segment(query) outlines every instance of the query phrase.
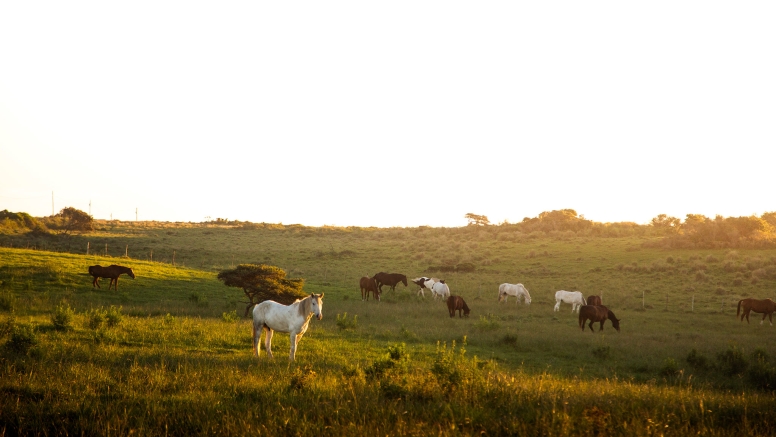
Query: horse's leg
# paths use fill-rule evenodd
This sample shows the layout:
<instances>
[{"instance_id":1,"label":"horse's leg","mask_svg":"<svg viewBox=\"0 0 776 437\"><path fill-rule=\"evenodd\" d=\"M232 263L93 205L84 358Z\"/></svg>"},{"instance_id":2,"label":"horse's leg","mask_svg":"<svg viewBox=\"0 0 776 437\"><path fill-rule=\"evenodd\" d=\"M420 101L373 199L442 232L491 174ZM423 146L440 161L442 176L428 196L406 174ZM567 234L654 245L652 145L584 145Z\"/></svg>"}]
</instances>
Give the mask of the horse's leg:
<instances>
[{"instance_id":1,"label":"horse's leg","mask_svg":"<svg viewBox=\"0 0 776 437\"><path fill-rule=\"evenodd\" d=\"M295 361L295 354L298 343L301 337L301 334L298 334L292 331L290 334L290 350L289 361Z\"/></svg>"},{"instance_id":2,"label":"horse's leg","mask_svg":"<svg viewBox=\"0 0 776 437\"><path fill-rule=\"evenodd\" d=\"M772 313L768 313L770 326L773 326L772 319L772 317L773 313L771 312Z\"/></svg>"},{"instance_id":3,"label":"horse's leg","mask_svg":"<svg viewBox=\"0 0 776 437\"><path fill-rule=\"evenodd\" d=\"M554 307L554 311L559 311L560 305L560 301L558 300L556 300L556 303Z\"/></svg>"},{"instance_id":4,"label":"horse's leg","mask_svg":"<svg viewBox=\"0 0 776 437\"><path fill-rule=\"evenodd\" d=\"M767 313L763 313L763 316L760 324L762 325L763 324L765 319L768 314Z\"/></svg>"},{"instance_id":5,"label":"horse's leg","mask_svg":"<svg viewBox=\"0 0 776 437\"><path fill-rule=\"evenodd\" d=\"M265 344L265 348L268 356L271 360L273 357L271 349L271 342L274 331L270 328L269 327L265 327L266 331Z\"/></svg>"},{"instance_id":6,"label":"horse's leg","mask_svg":"<svg viewBox=\"0 0 776 437\"><path fill-rule=\"evenodd\" d=\"M599 332L603 330L603 328L605 320L602 320L600 323Z\"/></svg>"},{"instance_id":7,"label":"horse's leg","mask_svg":"<svg viewBox=\"0 0 776 437\"><path fill-rule=\"evenodd\" d=\"M748 307L745 311L745 315L746 317L747 323L750 323L749 316L750 310Z\"/></svg>"},{"instance_id":8,"label":"horse's leg","mask_svg":"<svg viewBox=\"0 0 776 437\"><path fill-rule=\"evenodd\" d=\"M260 337L263 330L259 331L257 327L257 323L254 321L252 324L252 334L253 348L253 352L254 356L258 358L260 355Z\"/></svg>"},{"instance_id":9,"label":"horse's leg","mask_svg":"<svg viewBox=\"0 0 776 437\"><path fill-rule=\"evenodd\" d=\"M593 324L594 322L591 318L588 325L591 331L592 332L594 333L595 331L593 327Z\"/></svg>"}]
</instances>

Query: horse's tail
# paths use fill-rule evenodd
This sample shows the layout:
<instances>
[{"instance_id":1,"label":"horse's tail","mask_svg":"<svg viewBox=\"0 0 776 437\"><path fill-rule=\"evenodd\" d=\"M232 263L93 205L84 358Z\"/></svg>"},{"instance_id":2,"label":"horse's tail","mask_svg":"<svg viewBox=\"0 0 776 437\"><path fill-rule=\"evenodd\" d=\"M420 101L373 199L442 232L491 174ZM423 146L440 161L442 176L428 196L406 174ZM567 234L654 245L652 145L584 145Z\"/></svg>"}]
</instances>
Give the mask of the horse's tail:
<instances>
[{"instance_id":1,"label":"horse's tail","mask_svg":"<svg viewBox=\"0 0 776 437\"><path fill-rule=\"evenodd\" d=\"M740 313L741 307L741 305L743 301L743 299L741 300L739 300L737 308L737 313L736 317L738 317Z\"/></svg>"}]
</instances>

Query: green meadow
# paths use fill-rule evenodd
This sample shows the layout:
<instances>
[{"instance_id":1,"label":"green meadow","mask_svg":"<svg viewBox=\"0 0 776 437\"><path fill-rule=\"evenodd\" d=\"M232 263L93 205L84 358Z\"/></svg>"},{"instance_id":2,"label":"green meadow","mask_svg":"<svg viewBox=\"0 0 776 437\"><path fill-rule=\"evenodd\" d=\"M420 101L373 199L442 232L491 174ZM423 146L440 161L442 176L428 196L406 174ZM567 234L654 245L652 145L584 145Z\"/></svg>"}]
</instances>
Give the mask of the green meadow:
<instances>
[{"instance_id":1,"label":"green meadow","mask_svg":"<svg viewBox=\"0 0 776 437\"><path fill-rule=\"evenodd\" d=\"M736 304L741 297L776 298L776 249L732 248L662 249L660 236L645 229L601 234L566 232L518 232L507 226L448 228L348 228L255 224L206 224L104 221L90 233L70 235L12 232L0 235L0 435L102 434L177 435L430 435L771 435L776 427L776 328L754 313L749 324L736 319ZM288 363L289 335L278 332L273 339L274 360L253 357L244 294L216 280L217 272L243 263L266 263L284 268L290 277L303 278L308 293L325 293L322 320L312 320L297 349L296 362ZM445 304L417 294L415 284L384 290L382 302L361 302L358 278L380 271L445 278L453 294L462 296L472 310L469 319L449 318ZM553 311L555 290L582 291L585 296L597 293L622 322L620 334L607 321L602 332L581 331L568 303ZM120 277L117 291L109 290L107 278L95 289L87 266L117 264L132 267L137 278ZM533 303L497 302L498 285L505 282L525 284Z\"/></svg>"}]
</instances>

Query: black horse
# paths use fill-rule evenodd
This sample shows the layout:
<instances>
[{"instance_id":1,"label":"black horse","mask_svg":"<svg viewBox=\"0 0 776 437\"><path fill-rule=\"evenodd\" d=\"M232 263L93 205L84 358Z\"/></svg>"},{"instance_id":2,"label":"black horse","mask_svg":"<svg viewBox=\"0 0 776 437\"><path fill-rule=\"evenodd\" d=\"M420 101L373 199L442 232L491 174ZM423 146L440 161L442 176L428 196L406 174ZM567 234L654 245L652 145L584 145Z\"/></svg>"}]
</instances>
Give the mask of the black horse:
<instances>
[{"instance_id":1,"label":"black horse","mask_svg":"<svg viewBox=\"0 0 776 437\"><path fill-rule=\"evenodd\" d=\"M122 274L128 274L133 279L135 278L135 274L131 268L118 265L112 265L105 267L98 265L88 267L89 274L93 276L93 287L101 288L99 284L99 278L110 278L109 291L112 285L117 292L118 277Z\"/></svg>"},{"instance_id":2,"label":"black horse","mask_svg":"<svg viewBox=\"0 0 776 437\"><path fill-rule=\"evenodd\" d=\"M405 275L397 273L391 273L379 272L373 277L377 282L378 288L382 294L382 286L386 285L390 286L392 291L395 291L395 287L399 282L403 283L405 287L408 285L407 278Z\"/></svg>"}]
</instances>

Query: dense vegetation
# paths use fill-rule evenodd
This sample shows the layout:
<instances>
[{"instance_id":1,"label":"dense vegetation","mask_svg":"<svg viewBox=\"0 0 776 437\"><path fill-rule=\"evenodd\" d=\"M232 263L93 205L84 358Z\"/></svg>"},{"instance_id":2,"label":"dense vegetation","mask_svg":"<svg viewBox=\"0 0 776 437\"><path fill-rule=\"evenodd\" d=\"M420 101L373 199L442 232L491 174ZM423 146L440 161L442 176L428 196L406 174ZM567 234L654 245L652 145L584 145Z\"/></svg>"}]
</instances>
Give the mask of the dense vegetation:
<instances>
[{"instance_id":1,"label":"dense vegetation","mask_svg":"<svg viewBox=\"0 0 776 437\"><path fill-rule=\"evenodd\" d=\"M711 219L698 226L719 226L711 241L699 239L691 224L662 219L670 225L594 224L566 209L514 224L449 228L342 228L218 221L204 224L95 221L93 231L65 235L6 226L0 238L0 430L7 434L288 434L295 435L432 434L486 434L769 435L776 425L771 413L776 404L776 327L736 320L735 303L742 297L774 298L776 251L768 243L772 229L764 225L721 244L724 223L746 227L751 220ZM251 355L249 321L242 318L246 297L242 289L226 286L216 276L244 264L279 266L292 278L303 278L305 292L325 292L323 321L313 320L292 364L287 363L288 335L274 336L275 361L257 360ZM413 286L386 293L381 303L360 301L358 279L381 270L444 277L454 294L463 296L473 310L470 319L450 319L443 304L417 296ZM553 312L553 292L562 289L598 294L623 322L620 335L608 323L602 333L581 332L568 304ZM92 288L87 266L113 263L132 266L138 278L121 277L118 292ZM497 303L498 283L521 282L532 292L533 304ZM756 219L770 225L768 214Z\"/></svg>"}]
</instances>

